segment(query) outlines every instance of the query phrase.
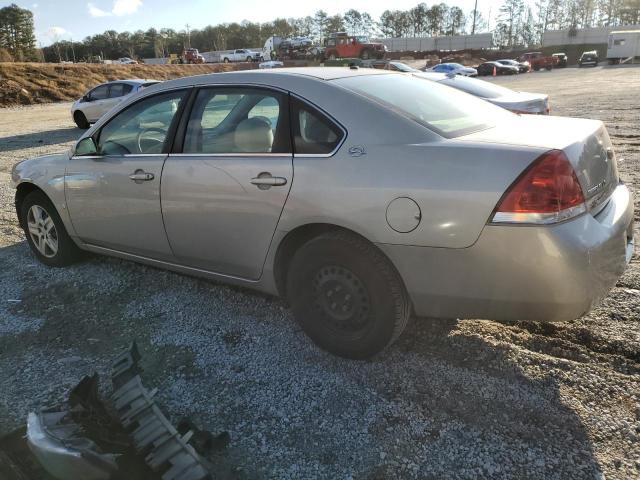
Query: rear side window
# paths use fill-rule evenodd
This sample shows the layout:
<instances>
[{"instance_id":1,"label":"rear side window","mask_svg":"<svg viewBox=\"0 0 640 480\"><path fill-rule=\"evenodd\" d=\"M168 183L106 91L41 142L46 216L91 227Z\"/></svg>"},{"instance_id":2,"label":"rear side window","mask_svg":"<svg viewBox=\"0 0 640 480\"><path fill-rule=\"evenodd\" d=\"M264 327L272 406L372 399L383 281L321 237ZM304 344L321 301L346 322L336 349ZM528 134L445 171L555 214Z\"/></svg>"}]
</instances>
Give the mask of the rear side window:
<instances>
[{"instance_id":1,"label":"rear side window","mask_svg":"<svg viewBox=\"0 0 640 480\"><path fill-rule=\"evenodd\" d=\"M312 107L297 99L292 99L292 131L294 142L294 152L297 154L306 154L319 155L332 153L338 146L342 140L344 133L336 124L323 114Z\"/></svg>"},{"instance_id":2,"label":"rear side window","mask_svg":"<svg viewBox=\"0 0 640 480\"><path fill-rule=\"evenodd\" d=\"M109 98L114 98L121 97L128 94L132 90L132 86L128 84L112 84L110 88Z\"/></svg>"},{"instance_id":3,"label":"rear side window","mask_svg":"<svg viewBox=\"0 0 640 480\"><path fill-rule=\"evenodd\" d=\"M90 92L89 96L91 100L100 100L108 98L109 86L107 85L101 85Z\"/></svg>"},{"instance_id":4,"label":"rear side window","mask_svg":"<svg viewBox=\"0 0 640 480\"><path fill-rule=\"evenodd\" d=\"M285 96L279 93L261 89L245 88L212 88L199 90L188 121L182 153L238 154L243 153L261 154L278 153L290 153L290 137L287 119L288 115Z\"/></svg>"}]
</instances>

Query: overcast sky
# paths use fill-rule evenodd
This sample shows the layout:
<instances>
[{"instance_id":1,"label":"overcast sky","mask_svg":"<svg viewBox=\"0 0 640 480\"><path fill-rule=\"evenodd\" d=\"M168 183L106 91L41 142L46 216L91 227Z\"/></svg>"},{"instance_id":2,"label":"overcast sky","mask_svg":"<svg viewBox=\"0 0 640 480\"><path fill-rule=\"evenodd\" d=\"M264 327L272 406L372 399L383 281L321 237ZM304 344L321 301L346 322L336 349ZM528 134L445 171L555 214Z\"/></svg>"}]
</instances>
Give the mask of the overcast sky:
<instances>
[{"instance_id":1,"label":"overcast sky","mask_svg":"<svg viewBox=\"0 0 640 480\"><path fill-rule=\"evenodd\" d=\"M248 20L254 22L266 22L279 17L301 17L314 14L319 7L331 14L342 13L351 8L368 12L377 20L383 11L390 9L408 9L418 4L421 0L325 0L318 2L282 0L97 0L0 0L0 6L15 3L34 12L36 37L45 46L57 38L80 40L87 36L111 29L118 31L168 27L178 30L184 29L187 22L193 29L220 23ZM478 0L478 8L486 19L490 11L493 18L503 0ZM466 13L474 7L474 0L451 0L444 3L460 6ZM427 2L428 6L439 2Z\"/></svg>"}]
</instances>

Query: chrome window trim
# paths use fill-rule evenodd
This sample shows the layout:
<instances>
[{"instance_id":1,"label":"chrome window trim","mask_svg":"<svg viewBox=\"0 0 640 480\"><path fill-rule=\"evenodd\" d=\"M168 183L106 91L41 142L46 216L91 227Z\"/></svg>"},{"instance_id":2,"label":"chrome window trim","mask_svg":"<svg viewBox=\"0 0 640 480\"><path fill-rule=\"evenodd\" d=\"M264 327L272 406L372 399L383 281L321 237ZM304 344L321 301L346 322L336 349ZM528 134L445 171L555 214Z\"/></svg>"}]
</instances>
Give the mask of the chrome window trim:
<instances>
[{"instance_id":1,"label":"chrome window trim","mask_svg":"<svg viewBox=\"0 0 640 480\"><path fill-rule=\"evenodd\" d=\"M241 153L236 152L232 153L170 153L169 156L172 157L218 157L216 158L225 157L258 157L281 158L291 158L293 154L291 152L287 153Z\"/></svg>"},{"instance_id":2,"label":"chrome window trim","mask_svg":"<svg viewBox=\"0 0 640 480\"><path fill-rule=\"evenodd\" d=\"M118 158L141 157L165 157L169 155L166 153L162 153L160 154L134 154L112 155L93 155L89 156L75 155L71 156L71 160L78 159L97 159Z\"/></svg>"},{"instance_id":3,"label":"chrome window trim","mask_svg":"<svg viewBox=\"0 0 640 480\"><path fill-rule=\"evenodd\" d=\"M331 115L323 109L306 99L290 91L290 95L299 101L308 105L321 113L332 121L336 125L337 125L343 134L341 140L331 152L324 154L299 154L294 152L293 156L301 158L328 158L334 156L346 141L348 133L345 127ZM290 119L290 128L292 128L293 119ZM292 145L292 149L295 150L295 145Z\"/></svg>"}]
</instances>

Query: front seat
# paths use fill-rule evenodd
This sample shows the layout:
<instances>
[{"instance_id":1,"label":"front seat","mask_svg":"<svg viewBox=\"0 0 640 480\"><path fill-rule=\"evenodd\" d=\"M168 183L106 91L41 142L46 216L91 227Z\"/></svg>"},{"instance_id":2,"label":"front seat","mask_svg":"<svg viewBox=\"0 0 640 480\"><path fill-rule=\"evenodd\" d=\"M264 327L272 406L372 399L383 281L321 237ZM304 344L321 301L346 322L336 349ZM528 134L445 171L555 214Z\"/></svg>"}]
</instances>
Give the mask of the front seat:
<instances>
[{"instance_id":1,"label":"front seat","mask_svg":"<svg viewBox=\"0 0 640 480\"><path fill-rule=\"evenodd\" d=\"M274 137L269 119L260 116L246 119L240 122L235 130L234 141L237 152L252 153L270 153L273 145Z\"/></svg>"}]
</instances>

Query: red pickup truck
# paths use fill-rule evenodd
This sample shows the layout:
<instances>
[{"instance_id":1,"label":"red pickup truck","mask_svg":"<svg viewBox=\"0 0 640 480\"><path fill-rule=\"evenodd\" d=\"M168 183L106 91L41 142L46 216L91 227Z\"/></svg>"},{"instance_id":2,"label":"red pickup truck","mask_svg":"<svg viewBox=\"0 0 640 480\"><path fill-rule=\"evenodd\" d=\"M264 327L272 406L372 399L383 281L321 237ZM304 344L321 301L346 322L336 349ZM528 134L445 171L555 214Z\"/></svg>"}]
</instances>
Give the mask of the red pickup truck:
<instances>
[{"instance_id":1,"label":"red pickup truck","mask_svg":"<svg viewBox=\"0 0 640 480\"><path fill-rule=\"evenodd\" d=\"M385 44L370 42L367 37L361 36L351 36L344 32L331 33L325 44L325 51L324 55L326 59L334 60L338 58L355 58L368 59L375 58L380 59L384 58L386 50Z\"/></svg>"},{"instance_id":2,"label":"red pickup truck","mask_svg":"<svg viewBox=\"0 0 640 480\"><path fill-rule=\"evenodd\" d=\"M529 62L531 69L537 71L543 68L550 70L558 65L559 58L551 56L546 56L541 52L530 52L522 55L518 58L518 61L523 62Z\"/></svg>"}]
</instances>

